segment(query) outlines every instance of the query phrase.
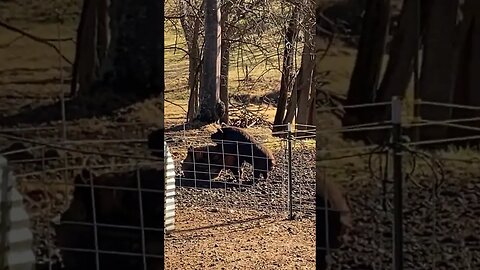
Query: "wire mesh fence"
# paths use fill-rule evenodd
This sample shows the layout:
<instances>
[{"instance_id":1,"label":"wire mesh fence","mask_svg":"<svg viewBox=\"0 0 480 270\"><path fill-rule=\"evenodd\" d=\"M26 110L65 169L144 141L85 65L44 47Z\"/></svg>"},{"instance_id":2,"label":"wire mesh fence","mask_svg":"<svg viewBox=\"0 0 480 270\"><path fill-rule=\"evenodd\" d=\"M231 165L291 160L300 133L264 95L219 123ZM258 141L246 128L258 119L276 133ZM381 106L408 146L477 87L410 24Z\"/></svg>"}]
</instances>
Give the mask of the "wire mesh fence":
<instances>
[{"instance_id":1,"label":"wire mesh fence","mask_svg":"<svg viewBox=\"0 0 480 270\"><path fill-rule=\"evenodd\" d=\"M471 160L454 160L439 156L435 157L425 156L412 152L405 155L404 170L405 174L403 208L403 240L404 264L405 269L477 269L480 265L480 244L478 223L480 184L478 180L478 167L474 167ZM347 157L330 162L327 158L321 161L320 169L326 181L341 181L346 190L353 219L353 230L346 235L344 246L333 254L333 269L343 269L348 266L357 269L387 269L392 267L393 258L394 216L393 198L394 190L392 177L387 171L392 169L388 159L388 153L374 153L367 151L358 154L368 154L368 157ZM329 227L324 225L322 229Z\"/></svg>"},{"instance_id":2,"label":"wire mesh fence","mask_svg":"<svg viewBox=\"0 0 480 270\"><path fill-rule=\"evenodd\" d=\"M314 142L305 138L311 138L315 134L312 127L306 127L300 132L289 132L286 124L282 131L274 133L275 137L261 140L245 141L224 139L214 140L209 136L199 136L189 137L184 134L166 134L167 138L178 143L172 147L172 152L175 157L177 173L177 199L180 207L197 206L227 209L235 208L256 210L262 212L290 213L290 204L292 214L313 216L314 210L315 183L314 156ZM292 193L289 197L289 186Z\"/></svg>"},{"instance_id":3,"label":"wire mesh fence","mask_svg":"<svg viewBox=\"0 0 480 270\"><path fill-rule=\"evenodd\" d=\"M317 200L328 199L332 204L328 205L330 211L325 211L324 203L317 203L317 260L323 260L323 270L329 261L331 269L474 269L480 268L480 243L478 222L480 186L478 164L480 153L470 148L444 148L426 151L424 147L455 142L470 141L478 135L460 136L440 139L411 141L406 132L398 133L397 137L391 135L400 127L433 126L448 124L452 120L438 121L417 121L412 124L399 117L390 121L378 122L332 129L317 129L317 187L326 183L339 183L346 194L342 196L324 187ZM380 144L350 142L340 139L335 146L331 145L335 138L348 138L350 132L376 132L381 134L383 140L376 140ZM351 221L350 231L345 235L340 231ZM342 200L348 202L347 211L342 212ZM470 125L464 124L455 127L472 130ZM363 107L383 106L391 104L368 104ZM466 119L454 119L454 122L470 121ZM326 232L329 237L318 238ZM396 116L404 114L400 108ZM323 254L327 258L319 258L318 254ZM342 237L342 241L338 241L335 237ZM334 191L341 190L335 186ZM395 111L394 107L388 110Z\"/></svg>"},{"instance_id":4,"label":"wire mesh fence","mask_svg":"<svg viewBox=\"0 0 480 270\"><path fill-rule=\"evenodd\" d=\"M163 264L164 212L163 206L164 180L163 158L152 156L145 146L146 140L141 138L104 140L61 141L33 139L26 136L15 136L22 131L12 135L13 131L1 136L6 145L15 146L3 152L10 160L19 183L19 190L23 195L33 224L34 238L34 248L37 258L37 269L56 269L63 264L69 269L109 269L126 267L130 269L157 269Z\"/></svg>"},{"instance_id":5,"label":"wire mesh fence","mask_svg":"<svg viewBox=\"0 0 480 270\"><path fill-rule=\"evenodd\" d=\"M107 269L127 266L131 269L155 269L164 253L159 250L164 237L163 230L157 222L163 220L159 182L163 185L163 161L146 149L146 131L126 126L123 132L106 129L109 139L90 139L74 133L68 134L66 141L57 127L49 128L9 130L1 135L2 144L11 146L2 151L9 159L19 182L19 188L24 197L33 225L35 250L38 269L51 269L63 264L84 269ZM221 152L211 151L205 145L205 139L198 136L190 138L185 136L173 139L184 144L172 143L171 151L175 159L177 174L176 202L179 207L196 206L229 209L247 209L265 213L289 213L292 217L302 215L313 218L314 208L314 141L306 139L315 135L312 127L302 127L301 132L279 132L279 138L271 138L260 142L265 146L266 155L263 159L252 153L253 144L234 143L236 151L225 151L225 147L232 147L231 141L223 140ZM187 149L186 143L202 146L208 152L191 150L192 177L187 177L189 164L182 159ZM236 178L228 168L240 168L241 178ZM210 176L212 172L220 177L211 181ZM234 162L229 161L226 155L234 156ZM208 175L207 179L202 179L202 173ZM274 158L274 163L264 162ZM67 126L70 131L75 127ZM239 167L239 160L244 162ZM239 149L250 149L245 152Z\"/></svg>"}]
</instances>

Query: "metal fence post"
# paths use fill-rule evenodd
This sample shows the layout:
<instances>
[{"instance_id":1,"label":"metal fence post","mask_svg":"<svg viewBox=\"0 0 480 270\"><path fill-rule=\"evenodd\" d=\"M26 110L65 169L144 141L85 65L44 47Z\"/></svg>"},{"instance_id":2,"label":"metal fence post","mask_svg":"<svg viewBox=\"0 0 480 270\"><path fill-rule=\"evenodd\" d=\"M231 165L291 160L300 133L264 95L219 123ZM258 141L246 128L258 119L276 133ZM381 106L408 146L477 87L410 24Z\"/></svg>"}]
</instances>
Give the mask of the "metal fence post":
<instances>
[{"instance_id":1,"label":"metal fence post","mask_svg":"<svg viewBox=\"0 0 480 270\"><path fill-rule=\"evenodd\" d=\"M403 194L403 183L402 160L402 148L401 144L402 126L401 122L402 106L402 100L398 97L393 97L392 100L391 110L392 130L392 152L393 168L394 192L394 227L393 241L394 247L394 270L403 270Z\"/></svg>"},{"instance_id":2,"label":"metal fence post","mask_svg":"<svg viewBox=\"0 0 480 270\"><path fill-rule=\"evenodd\" d=\"M287 127L287 152L288 156L287 160L288 170L288 209L289 213L288 218L293 221L293 208L292 187L292 177L293 179L292 170L292 125L289 123Z\"/></svg>"}]
</instances>

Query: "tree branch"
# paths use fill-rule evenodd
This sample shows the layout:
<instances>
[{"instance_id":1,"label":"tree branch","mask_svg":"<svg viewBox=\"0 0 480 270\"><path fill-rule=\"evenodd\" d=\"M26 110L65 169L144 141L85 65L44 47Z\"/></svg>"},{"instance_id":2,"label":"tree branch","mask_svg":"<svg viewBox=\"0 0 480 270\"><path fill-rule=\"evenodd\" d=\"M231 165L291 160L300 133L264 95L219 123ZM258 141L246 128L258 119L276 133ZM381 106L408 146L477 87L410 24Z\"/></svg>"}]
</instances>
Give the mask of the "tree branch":
<instances>
[{"instance_id":1,"label":"tree branch","mask_svg":"<svg viewBox=\"0 0 480 270\"><path fill-rule=\"evenodd\" d=\"M2 48L6 48L13 44L14 43L24 37L22 36L24 35L19 35L21 36L18 36L10 41L4 44L0 44L0 49Z\"/></svg>"},{"instance_id":2,"label":"tree branch","mask_svg":"<svg viewBox=\"0 0 480 270\"><path fill-rule=\"evenodd\" d=\"M188 112L182 107L182 106L171 101L165 98L164 97L164 101L180 108L186 113Z\"/></svg>"},{"instance_id":3,"label":"tree branch","mask_svg":"<svg viewBox=\"0 0 480 270\"><path fill-rule=\"evenodd\" d=\"M72 62L62 54L60 50L54 45L49 42L55 40L53 39L46 39L35 36L20 29L10 25L0 20L0 26L6 29L20 34L33 40L48 46L55 50L67 63L72 64ZM60 41L62 40L58 40L56 41Z\"/></svg>"},{"instance_id":4,"label":"tree branch","mask_svg":"<svg viewBox=\"0 0 480 270\"><path fill-rule=\"evenodd\" d=\"M164 16L164 19L170 20L181 19L185 17L185 15L180 15L178 16Z\"/></svg>"}]
</instances>

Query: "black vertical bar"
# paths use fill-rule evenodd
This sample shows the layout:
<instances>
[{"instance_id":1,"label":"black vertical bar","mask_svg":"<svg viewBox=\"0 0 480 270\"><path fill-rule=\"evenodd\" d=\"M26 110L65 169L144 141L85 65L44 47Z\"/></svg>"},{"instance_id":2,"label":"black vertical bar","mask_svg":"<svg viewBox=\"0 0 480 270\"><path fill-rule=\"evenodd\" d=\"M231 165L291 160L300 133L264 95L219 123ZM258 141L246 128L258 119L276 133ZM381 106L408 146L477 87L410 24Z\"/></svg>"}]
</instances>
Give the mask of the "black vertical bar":
<instances>
[{"instance_id":1,"label":"black vertical bar","mask_svg":"<svg viewBox=\"0 0 480 270\"><path fill-rule=\"evenodd\" d=\"M394 189L394 262L394 270L403 270L403 197L403 193L402 158L401 133L402 133L401 118L401 100L397 97L393 97L392 102L392 131L393 147L392 151L393 167Z\"/></svg>"},{"instance_id":2,"label":"black vertical bar","mask_svg":"<svg viewBox=\"0 0 480 270\"><path fill-rule=\"evenodd\" d=\"M288 158L287 162L288 164L288 208L289 214L288 218L293 221L293 209L292 188L292 177L293 179L292 170L292 135L291 124L288 124L287 146Z\"/></svg>"}]
</instances>

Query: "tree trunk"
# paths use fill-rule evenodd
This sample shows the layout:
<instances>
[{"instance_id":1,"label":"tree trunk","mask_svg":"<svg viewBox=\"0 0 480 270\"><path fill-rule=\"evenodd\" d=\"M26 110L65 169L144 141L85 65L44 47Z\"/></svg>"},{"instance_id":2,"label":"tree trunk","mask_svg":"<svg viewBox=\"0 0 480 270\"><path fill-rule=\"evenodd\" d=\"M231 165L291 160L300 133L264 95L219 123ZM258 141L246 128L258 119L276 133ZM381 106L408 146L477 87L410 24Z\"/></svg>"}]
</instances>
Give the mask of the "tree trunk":
<instances>
[{"instance_id":1,"label":"tree trunk","mask_svg":"<svg viewBox=\"0 0 480 270\"><path fill-rule=\"evenodd\" d=\"M77 43L75 53L75 58L72 70L72 79L70 87L70 95L75 96L78 92L88 94L94 82L99 76L99 70L105 58L108 47L109 41L108 12L109 0L101 0L97 2L90 0L85 0L82 9L81 17L77 31ZM77 89L77 84L79 85L80 89Z\"/></svg>"},{"instance_id":2,"label":"tree trunk","mask_svg":"<svg viewBox=\"0 0 480 270\"><path fill-rule=\"evenodd\" d=\"M231 2L227 1L221 8L221 30L222 34L221 49L221 64L220 79L221 77L220 86L220 99L225 105L225 114L219 119L223 123L229 123L229 99L228 82L229 72L230 56L230 52L231 44L227 39L229 38L227 34L226 27L226 23L228 19L229 12L231 8Z\"/></svg>"},{"instance_id":3,"label":"tree trunk","mask_svg":"<svg viewBox=\"0 0 480 270\"><path fill-rule=\"evenodd\" d=\"M290 97L290 100L287 106L287 111L284 119L283 120L283 124L292 123L292 122L295 117L298 101L299 92L301 81L304 76L303 75L303 65L301 65L297 74L295 78L294 87L293 85L292 93Z\"/></svg>"},{"instance_id":4,"label":"tree trunk","mask_svg":"<svg viewBox=\"0 0 480 270\"><path fill-rule=\"evenodd\" d=\"M216 110L216 106L219 100L220 80L221 58L221 45L220 8L218 0L205 0L205 44L203 56L203 78L200 90L200 111L197 119L201 122L208 123L214 123L217 119Z\"/></svg>"},{"instance_id":5,"label":"tree trunk","mask_svg":"<svg viewBox=\"0 0 480 270\"><path fill-rule=\"evenodd\" d=\"M110 0L98 0L97 7L98 12L97 13L98 21L97 44L98 65L102 65L106 55L110 38L109 24L108 9L110 2Z\"/></svg>"},{"instance_id":6,"label":"tree trunk","mask_svg":"<svg viewBox=\"0 0 480 270\"><path fill-rule=\"evenodd\" d=\"M472 0L466 0L464 8L465 12L463 21L460 26L456 70L454 103L458 104L474 106L480 106L480 96L477 92L480 87L480 76L478 76L478 70L480 70L480 53L477 51L480 46L480 1ZM476 117L480 117L480 112L471 110L454 108L453 111L453 118L456 119ZM449 128L448 134L453 137L473 135L475 132L470 131L463 129L453 128ZM468 122L458 123L464 125L478 127L480 126L480 121L472 121ZM468 144L465 141L458 144Z\"/></svg>"},{"instance_id":7,"label":"tree trunk","mask_svg":"<svg viewBox=\"0 0 480 270\"><path fill-rule=\"evenodd\" d=\"M389 60L387 66L384 77L381 83L376 101L381 102L390 101L393 96L404 96L412 75L413 69L413 62L414 56L417 51L416 24L416 19L418 15L417 10L418 0L405 0L404 4L402 8L402 13L400 18L399 27L392 41ZM387 116L382 113L379 120L384 120ZM382 106L379 111L385 112L385 107Z\"/></svg>"},{"instance_id":8,"label":"tree trunk","mask_svg":"<svg viewBox=\"0 0 480 270\"><path fill-rule=\"evenodd\" d=\"M81 30L81 40L78 40L77 50L82 51L78 60L78 74L79 90L80 94L89 92L94 81L96 79L97 59L96 47L97 43L97 6L94 0L86 0L85 21Z\"/></svg>"},{"instance_id":9,"label":"tree trunk","mask_svg":"<svg viewBox=\"0 0 480 270\"><path fill-rule=\"evenodd\" d=\"M284 124L291 123L295 117L297 124L307 124L308 112L309 112L308 103L312 91L313 73L315 66L315 60L316 56L315 49L314 38L316 31L316 19L315 14L316 1L310 0L305 0L305 6L309 7L305 14L304 25L304 47L302 53L301 66L295 81L294 87L283 123ZM299 128L302 129L306 127L302 126Z\"/></svg>"},{"instance_id":10,"label":"tree trunk","mask_svg":"<svg viewBox=\"0 0 480 270\"><path fill-rule=\"evenodd\" d=\"M316 102L316 88L315 90L313 87L312 92L309 102L309 109L307 121L307 125L311 125L311 126L315 125L316 115L316 108L315 110ZM315 85L314 83L313 85Z\"/></svg>"},{"instance_id":11,"label":"tree trunk","mask_svg":"<svg viewBox=\"0 0 480 270\"><path fill-rule=\"evenodd\" d=\"M362 32L359 43L355 66L351 78L346 103L347 106L374 102L379 80L385 52L385 46L389 30L390 18L391 13L390 0L368 0L363 20ZM349 109L347 108L342 122L343 126L362 124L368 122L369 108L361 108Z\"/></svg>"},{"instance_id":12,"label":"tree trunk","mask_svg":"<svg viewBox=\"0 0 480 270\"><path fill-rule=\"evenodd\" d=\"M163 18L157 14L162 14L163 10L163 2L158 1L136 0L119 0L112 1L109 9L110 13L110 19L111 41L108 49L107 56L102 66L101 73L101 77L97 85L100 88L112 90L114 93L122 95L133 95L137 98L145 98L153 95L157 95L163 90L163 73L162 75L164 53L163 50L163 37L161 34L163 30Z\"/></svg>"},{"instance_id":13,"label":"tree trunk","mask_svg":"<svg viewBox=\"0 0 480 270\"><path fill-rule=\"evenodd\" d=\"M419 96L421 100L445 103L453 103L454 71L454 45L458 5L458 0L430 0L429 13L426 19L422 67L421 72ZM428 120L439 121L451 119L452 113L451 108L425 105L420 107L420 115L422 119ZM426 140L437 139L446 137L447 128L443 126L429 126L420 129L420 140Z\"/></svg>"},{"instance_id":14,"label":"tree trunk","mask_svg":"<svg viewBox=\"0 0 480 270\"><path fill-rule=\"evenodd\" d=\"M279 93L278 103L273 125L274 125L274 132L278 130L275 126L279 127L283 122L284 117L285 117L288 93L291 92L292 84L294 78L293 76L294 68L293 64L295 49L295 44L298 32L297 22L299 18L298 13L298 8L295 8L292 13L290 21L286 30L285 37L284 36L285 42L283 56L283 65L282 70L281 83Z\"/></svg>"},{"instance_id":15,"label":"tree trunk","mask_svg":"<svg viewBox=\"0 0 480 270\"><path fill-rule=\"evenodd\" d=\"M199 99L199 74L201 74L201 60L200 51L196 43L189 51L190 55L189 56L189 73L188 84L190 91L187 116L187 121L193 120L198 113Z\"/></svg>"},{"instance_id":16,"label":"tree trunk","mask_svg":"<svg viewBox=\"0 0 480 270\"><path fill-rule=\"evenodd\" d=\"M305 42L302 54L301 66L295 81L294 89L293 89L286 115L283 124L291 123L296 116L296 124L307 124L308 103L311 93L313 77L313 72L315 65L315 50L313 42L314 28L312 27L309 32L305 32ZM298 115L294 115L296 111Z\"/></svg>"},{"instance_id":17,"label":"tree trunk","mask_svg":"<svg viewBox=\"0 0 480 270\"><path fill-rule=\"evenodd\" d=\"M479 52L480 44L480 5L477 0L475 8L476 12L474 22L475 20L474 28L472 32L472 42L471 46L472 50L471 55L471 62L469 66L469 86L468 91L469 99L471 103L469 105L473 106L480 107L480 78L479 74L480 68L480 50ZM469 122L468 126L480 127L480 121ZM476 110L472 112L472 117L480 117L480 111ZM469 134L474 134L478 136L479 132L470 131Z\"/></svg>"},{"instance_id":18,"label":"tree trunk","mask_svg":"<svg viewBox=\"0 0 480 270\"><path fill-rule=\"evenodd\" d=\"M222 41L222 46L221 53L222 57L221 72L220 96L220 100L225 104L225 114L219 119L223 123L227 123L228 125L229 119L229 101L228 80L229 72L230 50L230 46L227 42L223 43Z\"/></svg>"},{"instance_id":19,"label":"tree trunk","mask_svg":"<svg viewBox=\"0 0 480 270\"><path fill-rule=\"evenodd\" d=\"M305 39L304 50L302 56L302 62L303 70L302 74L301 83L298 87L299 94L297 108L298 106L298 113L296 119L296 123L302 125L306 125L308 116L309 108L309 101L311 94L313 78L313 73L315 65L315 51L313 45L313 38L315 30L312 26L310 31L305 33ZM304 129L304 126L299 126L298 129Z\"/></svg>"},{"instance_id":20,"label":"tree trunk","mask_svg":"<svg viewBox=\"0 0 480 270\"><path fill-rule=\"evenodd\" d=\"M200 33L201 17L199 13L197 17L194 11L194 7L182 0L181 3L184 16L180 20L183 30L185 38L187 44L189 64L189 68L188 85L190 94L189 97L187 117L187 121L192 121L198 113L199 99L199 74L201 74L201 67L202 63L201 56L201 52L199 44L200 40Z\"/></svg>"},{"instance_id":21,"label":"tree trunk","mask_svg":"<svg viewBox=\"0 0 480 270\"><path fill-rule=\"evenodd\" d=\"M306 127L308 120L310 108L309 107L311 95L313 95L312 91L313 75L315 67L315 60L316 56L315 49L314 38L316 30L315 6L316 2L311 0L305 0L305 6L309 7L305 14L304 27L305 28L304 35L304 46L302 54L301 66L299 74L297 78L295 86L298 100L296 105L298 114L297 112L295 122L300 125L296 129L306 129ZM296 107L292 107L289 114L287 113L286 122L291 123L293 119L292 109Z\"/></svg>"},{"instance_id":22,"label":"tree trunk","mask_svg":"<svg viewBox=\"0 0 480 270\"><path fill-rule=\"evenodd\" d=\"M92 1L90 0L84 0L83 3L80 20L77 30L76 38L77 42L76 46L75 53L74 61L72 69L72 76L70 88L70 96L74 97L77 93L77 84L79 83L78 74L78 67L80 60L82 56L81 53L82 51L81 46L81 42L83 38L83 34L88 13L89 6Z\"/></svg>"}]
</instances>

